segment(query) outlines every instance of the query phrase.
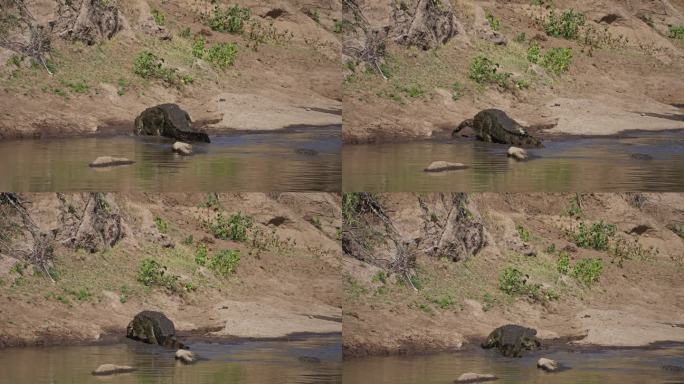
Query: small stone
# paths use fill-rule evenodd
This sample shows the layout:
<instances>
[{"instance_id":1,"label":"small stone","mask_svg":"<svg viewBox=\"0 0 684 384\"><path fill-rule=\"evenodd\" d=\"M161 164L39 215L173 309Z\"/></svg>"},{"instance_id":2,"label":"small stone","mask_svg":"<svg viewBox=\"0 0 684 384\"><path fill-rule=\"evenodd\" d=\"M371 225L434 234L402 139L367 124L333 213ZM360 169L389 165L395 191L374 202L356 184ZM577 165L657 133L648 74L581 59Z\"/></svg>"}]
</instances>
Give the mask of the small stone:
<instances>
[{"instance_id":1,"label":"small stone","mask_svg":"<svg viewBox=\"0 0 684 384\"><path fill-rule=\"evenodd\" d=\"M97 159L88 165L91 167L110 167L115 166L128 165L136 162L126 158L120 158L108 156L102 156L97 158Z\"/></svg>"},{"instance_id":2,"label":"small stone","mask_svg":"<svg viewBox=\"0 0 684 384\"><path fill-rule=\"evenodd\" d=\"M552 372L557 370L559 366L557 362L553 360L546 358L540 358L537 363L537 367L544 370L548 372Z\"/></svg>"},{"instance_id":3,"label":"small stone","mask_svg":"<svg viewBox=\"0 0 684 384\"><path fill-rule=\"evenodd\" d=\"M507 155L519 161L525 160L529 158L527 151L524 149L516 147L510 147L507 152Z\"/></svg>"},{"instance_id":4,"label":"small stone","mask_svg":"<svg viewBox=\"0 0 684 384\"><path fill-rule=\"evenodd\" d=\"M102 364L97 369L92 372L93 375L99 376L103 376L133 372L137 370L133 367L127 366L120 366L112 364Z\"/></svg>"},{"instance_id":5,"label":"small stone","mask_svg":"<svg viewBox=\"0 0 684 384\"><path fill-rule=\"evenodd\" d=\"M174 143L172 147L173 151L177 153L185 156L193 154L192 153L192 145L182 142L179 141Z\"/></svg>"},{"instance_id":6,"label":"small stone","mask_svg":"<svg viewBox=\"0 0 684 384\"><path fill-rule=\"evenodd\" d=\"M185 364L192 364L196 362L197 358L195 354L191 351L184 349L180 349L176 352L175 357L175 359L180 361Z\"/></svg>"},{"instance_id":7,"label":"small stone","mask_svg":"<svg viewBox=\"0 0 684 384\"><path fill-rule=\"evenodd\" d=\"M446 171L455 170L466 169L467 166L461 163L454 163L443 161L436 161L432 163L423 171L427 172L442 172Z\"/></svg>"},{"instance_id":8,"label":"small stone","mask_svg":"<svg viewBox=\"0 0 684 384\"><path fill-rule=\"evenodd\" d=\"M455 380L455 383L473 383L480 382L493 381L498 379L497 377L491 374L463 373L459 378Z\"/></svg>"}]
</instances>

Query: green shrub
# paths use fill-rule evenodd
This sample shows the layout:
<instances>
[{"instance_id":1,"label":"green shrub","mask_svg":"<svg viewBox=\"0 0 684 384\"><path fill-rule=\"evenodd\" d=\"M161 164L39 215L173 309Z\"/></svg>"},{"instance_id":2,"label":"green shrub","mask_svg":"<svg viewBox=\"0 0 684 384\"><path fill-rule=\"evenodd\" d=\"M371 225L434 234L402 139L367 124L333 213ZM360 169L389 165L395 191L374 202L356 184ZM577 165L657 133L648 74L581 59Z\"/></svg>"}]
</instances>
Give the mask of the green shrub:
<instances>
[{"instance_id":1,"label":"green shrub","mask_svg":"<svg viewBox=\"0 0 684 384\"><path fill-rule=\"evenodd\" d=\"M544 25L544 29L547 35L573 40L579 38L580 29L586 24L586 17L583 13L575 11L571 9L566 11L559 15L553 9Z\"/></svg>"},{"instance_id":2,"label":"green shrub","mask_svg":"<svg viewBox=\"0 0 684 384\"><path fill-rule=\"evenodd\" d=\"M557 264L557 271L562 275L567 275L569 274L571 269L570 264L570 258L568 253L564 251L560 251L559 258Z\"/></svg>"},{"instance_id":3,"label":"green shrub","mask_svg":"<svg viewBox=\"0 0 684 384\"><path fill-rule=\"evenodd\" d=\"M234 65L235 59L237 55L238 51L237 45L234 43L219 43L212 46L207 52L206 58L210 62L214 64L221 69L225 69L229 67Z\"/></svg>"},{"instance_id":4,"label":"green shrub","mask_svg":"<svg viewBox=\"0 0 684 384\"><path fill-rule=\"evenodd\" d=\"M379 271L373 276L372 281L377 283L378 282L385 284L387 280L387 275L385 271Z\"/></svg>"},{"instance_id":5,"label":"green shrub","mask_svg":"<svg viewBox=\"0 0 684 384\"><path fill-rule=\"evenodd\" d=\"M179 75L177 69L163 66L164 61L149 51L141 51L136 58L133 69L134 73L145 79L152 78L156 78L162 80L170 85L179 86L190 84L194 81L190 75Z\"/></svg>"},{"instance_id":6,"label":"green shrub","mask_svg":"<svg viewBox=\"0 0 684 384\"><path fill-rule=\"evenodd\" d=\"M167 233L168 231L168 224L166 221L159 217L155 217L154 219L155 225L157 229L160 233Z\"/></svg>"},{"instance_id":7,"label":"green shrub","mask_svg":"<svg viewBox=\"0 0 684 384\"><path fill-rule=\"evenodd\" d=\"M499 31L501 28L501 21L493 15L489 13L486 14L486 19L488 20L489 24L493 31Z\"/></svg>"},{"instance_id":8,"label":"green shrub","mask_svg":"<svg viewBox=\"0 0 684 384\"><path fill-rule=\"evenodd\" d=\"M516 88L520 90L524 90L529 88L530 87L530 83L528 80L524 79L516 79L514 83Z\"/></svg>"},{"instance_id":9,"label":"green shrub","mask_svg":"<svg viewBox=\"0 0 684 384\"><path fill-rule=\"evenodd\" d=\"M572 268L571 275L584 284L588 286L598 281L603 269L603 261L600 259L585 258L577 261L574 267Z\"/></svg>"},{"instance_id":10,"label":"green shrub","mask_svg":"<svg viewBox=\"0 0 684 384\"><path fill-rule=\"evenodd\" d=\"M86 93L88 92L90 88L88 84L86 82L82 80L74 81L68 81L65 80L61 81L63 85L69 88L72 92L77 93Z\"/></svg>"},{"instance_id":11,"label":"green shrub","mask_svg":"<svg viewBox=\"0 0 684 384\"><path fill-rule=\"evenodd\" d=\"M669 37L675 39L679 40L683 42L684 42L684 25L681 25L677 26L673 25L669 27Z\"/></svg>"},{"instance_id":12,"label":"green shrub","mask_svg":"<svg viewBox=\"0 0 684 384\"><path fill-rule=\"evenodd\" d=\"M530 232L525 228L521 225L517 225L516 228L516 230L521 240L525 241L526 242L530 240Z\"/></svg>"},{"instance_id":13,"label":"green shrub","mask_svg":"<svg viewBox=\"0 0 684 384\"><path fill-rule=\"evenodd\" d=\"M165 24L165 16L162 12L155 8L151 12L154 20L156 24L160 26L164 26Z\"/></svg>"},{"instance_id":14,"label":"green shrub","mask_svg":"<svg viewBox=\"0 0 684 384\"><path fill-rule=\"evenodd\" d=\"M182 240L182 244L188 246L192 245L194 242L194 236L191 234L190 234Z\"/></svg>"},{"instance_id":15,"label":"green shrub","mask_svg":"<svg viewBox=\"0 0 684 384\"><path fill-rule=\"evenodd\" d=\"M523 43L527 41L527 37L525 32L520 32L522 33L519 33L515 36L514 41L519 43Z\"/></svg>"},{"instance_id":16,"label":"green shrub","mask_svg":"<svg viewBox=\"0 0 684 384\"><path fill-rule=\"evenodd\" d=\"M483 302L482 307L483 312L487 312L492 308L495 301L494 297L489 293L485 293L482 300Z\"/></svg>"},{"instance_id":17,"label":"green shrub","mask_svg":"<svg viewBox=\"0 0 684 384\"><path fill-rule=\"evenodd\" d=\"M452 100L457 101L463 94L464 87L461 83L457 82L453 82L451 86L452 94Z\"/></svg>"},{"instance_id":18,"label":"green shrub","mask_svg":"<svg viewBox=\"0 0 684 384\"><path fill-rule=\"evenodd\" d=\"M502 272L499 279L499 289L506 293L510 295L517 294L521 294L526 292L526 287L525 287L527 278L522 272L515 268L511 267L506 267Z\"/></svg>"},{"instance_id":19,"label":"green shrub","mask_svg":"<svg viewBox=\"0 0 684 384\"><path fill-rule=\"evenodd\" d=\"M242 8L238 5L235 5L226 9L223 9L217 5L214 10L209 20L209 26L214 31L240 34L244 32L244 22L250 19L251 15L251 12L249 8Z\"/></svg>"},{"instance_id":20,"label":"green shrub","mask_svg":"<svg viewBox=\"0 0 684 384\"><path fill-rule=\"evenodd\" d=\"M498 72L499 65L483 55L478 55L472 60L469 70L469 78L480 84L485 83L493 83L505 88L508 87L508 81L512 74L507 72Z\"/></svg>"},{"instance_id":21,"label":"green shrub","mask_svg":"<svg viewBox=\"0 0 684 384\"><path fill-rule=\"evenodd\" d=\"M579 229L577 233L573 235L575 244L580 247L585 248L592 248L596 250L603 251L608 249L609 241L610 237L614 236L615 232L615 226L611 224L606 224L601 221L593 224L591 227L587 227L584 222L580 223Z\"/></svg>"},{"instance_id":22,"label":"green shrub","mask_svg":"<svg viewBox=\"0 0 684 384\"><path fill-rule=\"evenodd\" d=\"M416 288L417 290L421 290L423 287L423 282L421 278L417 275L411 275L409 278L409 280L412 286Z\"/></svg>"},{"instance_id":23,"label":"green shrub","mask_svg":"<svg viewBox=\"0 0 684 384\"><path fill-rule=\"evenodd\" d=\"M201 266L205 266L207 261L208 255L208 250L206 245L204 244L199 244L196 249L195 254L195 263Z\"/></svg>"},{"instance_id":24,"label":"green shrub","mask_svg":"<svg viewBox=\"0 0 684 384\"><path fill-rule=\"evenodd\" d=\"M446 296L442 296L437 298L433 298L432 301L435 304L441 309L443 310L447 309L453 305L454 303L453 299L449 296L448 295Z\"/></svg>"},{"instance_id":25,"label":"green shrub","mask_svg":"<svg viewBox=\"0 0 684 384\"><path fill-rule=\"evenodd\" d=\"M209 262L208 267L223 276L228 276L234 273L239 265L240 259L240 254L239 250L221 250L214 255Z\"/></svg>"},{"instance_id":26,"label":"green shrub","mask_svg":"<svg viewBox=\"0 0 684 384\"><path fill-rule=\"evenodd\" d=\"M538 42L534 41L530 45L527 52L527 58L529 62L534 63L538 63L541 55L541 48Z\"/></svg>"},{"instance_id":27,"label":"green shrub","mask_svg":"<svg viewBox=\"0 0 684 384\"><path fill-rule=\"evenodd\" d=\"M653 247L646 249L635 238L633 242L620 238L615 243L610 249L609 253L611 254L613 263L617 262L619 267L623 267L624 261L627 260L632 260L645 261L654 258L659 252Z\"/></svg>"},{"instance_id":28,"label":"green shrub","mask_svg":"<svg viewBox=\"0 0 684 384\"><path fill-rule=\"evenodd\" d=\"M155 260L147 258L142 260L138 269L137 280L147 286L153 286L155 285L164 287L174 292L178 292L179 288L179 276L166 273L167 268L159 263Z\"/></svg>"},{"instance_id":29,"label":"green shrub","mask_svg":"<svg viewBox=\"0 0 684 384\"><path fill-rule=\"evenodd\" d=\"M243 215L239 212L226 219L220 212L215 221L211 226L211 231L216 238L223 239L230 239L236 241L245 241L247 238L247 229L251 228L252 224L252 220L250 216Z\"/></svg>"},{"instance_id":30,"label":"green shrub","mask_svg":"<svg viewBox=\"0 0 684 384\"><path fill-rule=\"evenodd\" d=\"M558 75L568 71L573 59L573 54L571 48L551 48L543 57L540 65Z\"/></svg>"},{"instance_id":31,"label":"green shrub","mask_svg":"<svg viewBox=\"0 0 684 384\"><path fill-rule=\"evenodd\" d=\"M185 27L184 30L183 28L179 34L180 37L184 38L188 38L190 37L192 33L190 27Z\"/></svg>"},{"instance_id":32,"label":"green shrub","mask_svg":"<svg viewBox=\"0 0 684 384\"><path fill-rule=\"evenodd\" d=\"M574 217L581 217L583 213L576 196L574 196L570 199L568 208L567 208L565 213L569 216Z\"/></svg>"},{"instance_id":33,"label":"green shrub","mask_svg":"<svg viewBox=\"0 0 684 384\"><path fill-rule=\"evenodd\" d=\"M201 59L204 57L205 53L205 47L206 43L205 38L200 36L200 37L195 40L192 47L192 55L197 58Z\"/></svg>"}]
</instances>

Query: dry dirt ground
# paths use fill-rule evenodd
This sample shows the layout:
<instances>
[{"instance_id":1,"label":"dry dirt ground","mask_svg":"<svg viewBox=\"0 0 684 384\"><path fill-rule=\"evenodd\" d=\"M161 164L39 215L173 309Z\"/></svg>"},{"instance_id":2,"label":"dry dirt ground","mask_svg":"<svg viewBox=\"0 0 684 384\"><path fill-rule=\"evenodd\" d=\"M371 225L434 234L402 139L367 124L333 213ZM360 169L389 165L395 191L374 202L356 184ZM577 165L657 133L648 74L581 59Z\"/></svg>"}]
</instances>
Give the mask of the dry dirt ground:
<instances>
[{"instance_id":1,"label":"dry dirt ground","mask_svg":"<svg viewBox=\"0 0 684 384\"><path fill-rule=\"evenodd\" d=\"M79 42L72 42L53 36L50 59L54 66L54 76L39 66L30 67L28 59L17 66L12 61L15 52L0 48L0 138L76 135L116 131L131 132L134 118L146 108L161 103L177 103L188 111L193 121L210 133L236 130L273 130L295 125L326 125L341 124L341 72L339 66L340 33L334 33L335 23L341 16L341 4L331 0L249 0L233 2L200 0L167 1L149 0L116 0L111 2L120 9L123 29L110 39L89 46ZM159 80L141 78L133 72L135 57L145 49L164 59L165 64L194 79L193 83L182 87L167 86ZM245 23L245 33L240 35L211 31L202 15L212 11L214 2L225 8L236 4L251 9L251 19ZM205 38L207 49L220 41L238 44L238 53L234 65L222 71L204 59L192 57L193 41L201 36ZM27 1L32 14L41 22L48 23L56 18L54 0ZM257 22L273 36L255 50L250 34L251 22ZM163 27L156 24L153 14L164 15ZM85 83L86 89L71 86Z\"/></svg>"},{"instance_id":2,"label":"dry dirt ground","mask_svg":"<svg viewBox=\"0 0 684 384\"><path fill-rule=\"evenodd\" d=\"M70 211L78 211L93 195L23 194L31 218L40 229L56 233L55 259L52 272L55 283L44 273L38 273L7 250L15 243L20 248L31 244L15 230L20 227L4 225L0 258L0 346L92 342L123 337L128 323L140 310L160 310L173 321L181 335L214 338L274 338L302 332L325 333L341 333L340 247L336 238L340 223L339 196L328 194L249 194L221 194L210 208L206 207L210 194L109 194L105 197L111 209L121 215L125 237L111 248L91 253L66 247L63 239L65 226L61 219L65 206ZM221 240L213 236L208 226L220 213L226 217L238 212L250 216L254 224L247 232L246 241ZM159 285L146 286L137 279L141 261L148 257L167 267L166 273L179 276L183 288L177 293ZM195 259L200 244L206 245L210 259L220 250L235 249L240 250L240 262L234 273L224 278L209 267L198 265ZM166 229L160 229L156 217L166 223ZM7 216L7 222L15 222L16 216ZM189 282L195 289L187 289Z\"/></svg>"},{"instance_id":3,"label":"dry dirt ground","mask_svg":"<svg viewBox=\"0 0 684 384\"><path fill-rule=\"evenodd\" d=\"M405 244L415 244L416 264L412 281L417 291L381 263L396 261L396 253L383 242L381 225L368 230L367 245L376 259L362 261L345 253L343 261L343 317L344 321L343 342L345 356L360 356L372 354L411 353L458 349L465 343L479 344L495 327L511 323L534 327L546 343L565 341L586 345L615 346L644 346L657 341L684 341L684 285L680 279L684 268L684 194L580 194L581 213L569 214L575 194L483 194L469 194L466 211L484 225L487 245L473 256L454 262L447 251L440 257L428 255L433 234L445 228L450 195L381 194L377 197ZM572 239L582 221L589 225L600 221L616 225L616 234L608 239L612 250L621 238L638 251L620 265L612 252L581 248ZM527 284L539 285L541 292L551 292L557 295L534 299L524 294L507 294L500 289L500 275L506 267L514 267L526 275ZM596 282L584 284L571 273L563 274L557 269L563 249L569 255L571 268L581 259L592 258L602 260L603 270ZM523 240L518 227L529 233L529 239ZM525 256L533 250L536 256Z\"/></svg>"},{"instance_id":4,"label":"dry dirt ground","mask_svg":"<svg viewBox=\"0 0 684 384\"><path fill-rule=\"evenodd\" d=\"M543 7L533 6L529 0L488 1L450 0L461 32L442 46L429 50L403 46L388 40L385 62L388 80L374 73L348 69L354 64L347 64L344 83L343 139L348 143L358 143L432 137L450 133L460 122L487 108L501 108L525 125L552 127L541 135L610 135L629 130L660 130L684 128L684 59L684 42L668 37L669 26L684 25L684 2L680 0L636 1L554 1L558 12L572 8L585 14L589 24L599 31L607 31L602 48L590 49L576 41L546 36L534 19L549 13ZM530 88L505 90L495 85L478 84L469 78L468 71L473 58L481 53L500 65L498 70L512 73L513 78L527 81ZM573 48L573 59L568 72L559 77L526 59L530 39L536 39L544 52L553 47ZM382 0L357 1L371 26L379 28L393 23L390 16L395 3ZM492 15L502 23L500 31L507 39L507 46L496 45L480 37L492 32L485 15ZM524 32L527 39L522 43L514 38ZM652 28L645 20L650 17Z\"/></svg>"}]
</instances>

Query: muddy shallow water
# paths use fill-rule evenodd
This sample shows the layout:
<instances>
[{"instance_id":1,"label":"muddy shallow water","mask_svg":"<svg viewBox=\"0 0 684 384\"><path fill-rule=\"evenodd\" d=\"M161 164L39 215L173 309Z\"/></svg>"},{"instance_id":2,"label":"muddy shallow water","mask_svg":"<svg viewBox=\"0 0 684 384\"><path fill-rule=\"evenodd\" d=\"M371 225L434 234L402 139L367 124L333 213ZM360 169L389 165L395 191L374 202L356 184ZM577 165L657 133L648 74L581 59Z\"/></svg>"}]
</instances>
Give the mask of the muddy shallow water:
<instances>
[{"instance_id":1,"label":"muddy shallow water","mask_svg":"<svg viewBox=\"0 0 684 384\"><path fill-rule=\"evenodd\" d=\"M509 146L466 139L358 145L344 145L342 155L344 164L343 175L343 191L401 191L424 192L463 191L505 191L509 192L560 191L684 191L684 131L656 132L640 132L628 132L618 138L576 138L545 142L545 148L528 150L533 159L523 162L517 162L507 157L506 153ZM469 169L436 174L422 172L430 163L438 160L464 163ZM651 160L633 159L632 154L649 155Z\"/></svg>"},{"instance_id":2,"label":"muddy shallow water","mask_svg":"<svg viewBox=\"0 0 684 384\"><path fill-rule=\"evenodd\" d=\"M0 190L5 191L155 191L163 192L232 191L339 191L341 183L341 154L340 125L322 128L298 128L286 132L211 136L212 144L194 143L194 156L184 157L173 153L170 148L173 140L161 138L125 136L0 141ZM102 169L92 169L87 165L99 156L125 157L137 161L133 165ZM298 153L297 148L318 151L317 155Z\"/></svg>"},{"instance_id":3,"label":"muddy shallow water","mask_svg":"<svg viewBox=\"0 0 684 384\"><path fill-rule=\"evenodd\" d=\"M633 384L656 383L684 383L684 372L676 372L663 369L662 365L671 365L684 366L684 345L667 344L651 349L593 350L572 350L565 348L555 348L528 355L522 358L506 358L498 356L494 351L486 351L475 349L460 352L408 357L403 356L362 358L345 361L343 373L343 384L373 383L378 384L444 384L451 383L463 373L470 372L495 374L499 379L493 383L536 383L573 384ZM536 368L536 362L540 357L547 357L555 360L570 369L554 373L547 373Z\"/></svg>"},{"instance_id":4,"label":"muddy shallow water","mask_svg":"<svg viewBox=\"0 0 684 384\"><path fill-rule=\"evenodd\" d=\"M205 360L189 366L178 363L173 359L175 351L128 340L119 344L98 346L43 347L0 349L0 384L26 384L49 383L61 384L76 383L80 384L95 383L130 384L141 383L213 384L224 383L247 384L255 383L341 383L341 347L339 335L295 338L289 341L254 341L238 343L209 343L205 342L189 343L192 350ZM106 377L96 377L91 375L92 370L105 363L133 366L137 372ZM316 357L321 361L314 363L299 360L301 356Z\"/></svg>"}]
</instances>

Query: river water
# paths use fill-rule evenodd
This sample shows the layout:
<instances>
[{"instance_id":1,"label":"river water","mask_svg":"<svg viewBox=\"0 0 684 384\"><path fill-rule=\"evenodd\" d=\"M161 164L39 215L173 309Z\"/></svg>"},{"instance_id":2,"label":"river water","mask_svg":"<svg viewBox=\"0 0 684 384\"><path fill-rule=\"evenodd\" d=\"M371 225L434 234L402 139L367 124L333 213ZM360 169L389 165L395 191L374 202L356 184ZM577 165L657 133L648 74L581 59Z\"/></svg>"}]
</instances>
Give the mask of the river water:
<instances>
[{"instance_id":1,"label":"river water","mask_svg":"<svg viewBox=\"0 0 684 384\"><path fill-rule=\"evenodd\" d=\"M211 136L212 144L194 143L194 156L184 157L173 153L170 148L173 141L166 138L125 136L0 141L0 191L156 191L160 192L245 191L339 191L341 184L341 126L324 127L292 129L287 132ZM92 169L87 165L100 156L125 157L137 162L133 165L102 169ZM298 154L297 149L317 150L317 155Z\"/></svg>"},{"instance_id":2,"label":"river water","mask_svg":"<svg viewBox=\"0 0 684 384\"><path fill-rule=\"evenodd\" d=\"M115 345L54 347L16 348L0 349L0 384L87 384L91 383L136 384L148 383L201 384L322 383L340 383L342 369L340 335L296 338L289 341L255 341L236 343L189 343L191 349L204 359L193 365L183 365L174 360L175 351L128 340ZM92 376L91 372L100 365L108 363L133 366L136 372L105 377ZM319 358L321 362L308 362L298 359L303 356Z\"/></svg>"},{"instance_id":3,"label":"river water","mask_svg":"<svg viewBox=\"0 0 684 384\"><path fill-rule=\"evenodd\" d=\"M664 384L684 383L684 371L678 372L661 368L665 365L684 366L684 345L665 344L653 349L590 350L572 350L565 348L552 349L528 355L522 358L506 358L498 356L494 351L473 350L420 356L399 356L352 359L344 362L343 384L450 384L463 373L468 372L495 374L499 379L496 383L611 384ZM553 373L547 373L536 368L536 361L542 356L556 360L569 369Z\"/></svg>"},{"instance_id":4,"label":"river water","mask_svg":"<svg viewBox=\"0 0 684 384\"><path fill-rule=\"evenodd\" d=\"M509 192L560 191L684 191L684 131L656 132L628 132L621 137L565 139L545 142L545 148L528 150L533 159L521 163L506 157L508 146L467 139L416 141L410 142L358 145L344 145L343 150L343 191L358 191L438 192L451 191L505 191ZM463 163L471 168L437 174L422 172L430 163L438 160ZM633 159L632 154L651 155L651 160Z\"/></svg>"}]
</instances>

